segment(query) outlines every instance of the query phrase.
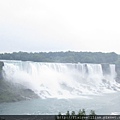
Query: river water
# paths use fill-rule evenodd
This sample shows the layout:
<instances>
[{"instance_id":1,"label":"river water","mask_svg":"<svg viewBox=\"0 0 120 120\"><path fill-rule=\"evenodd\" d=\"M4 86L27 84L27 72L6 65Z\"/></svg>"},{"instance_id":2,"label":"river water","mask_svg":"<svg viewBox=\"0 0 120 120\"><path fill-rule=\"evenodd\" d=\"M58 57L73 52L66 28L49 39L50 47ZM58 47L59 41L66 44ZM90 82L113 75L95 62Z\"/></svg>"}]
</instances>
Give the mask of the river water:
<instances>
[{"instance_id":1,"label":"river water","mask_svg":"<svg viewBox=\"0 0 120 120\"><path fill-rule=\"evenodd\" d=\"M69 111L73 111L73 110L77 113L79 110L84 108L85 109L87 114L89 114L90 110L95 110L96 114L101 115L119 114L120 114L120 107L119 109L120 101L120 92L115 92L117 93L111 93L98 96L83 96L79 98L69 99L56 99L52 98L46 99L35 99L24 101L9 103L4 103L0 104L0 115L53 115L57 114L56 115L60 112L63 114L65 114L69 109Z\"/></svg>"}]
</instances>

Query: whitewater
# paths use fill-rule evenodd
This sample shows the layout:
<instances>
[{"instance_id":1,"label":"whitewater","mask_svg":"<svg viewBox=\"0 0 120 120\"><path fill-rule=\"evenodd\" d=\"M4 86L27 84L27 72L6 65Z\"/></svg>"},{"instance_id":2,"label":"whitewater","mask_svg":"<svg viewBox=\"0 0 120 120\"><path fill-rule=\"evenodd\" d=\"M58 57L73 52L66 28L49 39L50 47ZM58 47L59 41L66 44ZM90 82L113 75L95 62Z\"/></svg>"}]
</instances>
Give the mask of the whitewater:
<instances>
[{"instance_id":1,"label":"whitewater","mask_svg":"<svg viewBox=\"0 0 120 120\"><path fill-rule=\"evenodd\" d=\"M114 112L119 112L117 105L119 103L118 99L120 99L120 84L116 82L115 78L116 78L117 74L115 70L115 65L113 64L109 64L108 67L108 71L105 71L103 65L101 64L76 63L48 63L24 61L8 61L4 60L3 75L4 79L14 84L23 85L26 89L30 89L41 98L36 100L34 100L11 103L1 104L0 107L6 107L8 110L7 114L12 114L12 112L16 112L13 114L57 114L59 111L64 112L70 109L71 110L76 110L76 111L82 107L82 108L86 108L87 110L92 109L96 110L99 114L110 114ZM18 112L12 111L9 110L12 104L13 107L14 105L18 108L19 107ZM23 105L28 104L28 108L26 112ZM112 104L115 109L113 110L109 109ZM2 112L0 112L0 114L5 114L5 112L3 108L2 108ZM37 107L38 104L38 106L44 105L43 109ZM33 109L33 105L37 108ZM113 95L115 99L113 101ZM49 104L50 102L51 106L47 104ZM21 109L22 112L19 111Z\"/></svg>"}]
</instances>

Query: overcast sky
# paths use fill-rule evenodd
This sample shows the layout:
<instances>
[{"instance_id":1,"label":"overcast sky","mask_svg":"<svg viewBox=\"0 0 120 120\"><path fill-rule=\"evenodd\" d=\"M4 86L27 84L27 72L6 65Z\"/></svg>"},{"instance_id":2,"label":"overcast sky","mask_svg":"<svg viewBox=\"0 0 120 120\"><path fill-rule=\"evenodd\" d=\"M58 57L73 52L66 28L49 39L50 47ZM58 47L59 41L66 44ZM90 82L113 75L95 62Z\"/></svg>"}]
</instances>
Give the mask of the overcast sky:
<instances>
[{"instance_id":1,"label":"overcast sky","mask_svg":"<svg viewBox=\"0 0 120 120\"><path fill-rule=\"evenodd\" d=\"M6 52L21 51L33 52L50 51L76 51L107 52L115 52L120 54L120 0L0 0L0 53Z\"/></svg>"}]
</instances>

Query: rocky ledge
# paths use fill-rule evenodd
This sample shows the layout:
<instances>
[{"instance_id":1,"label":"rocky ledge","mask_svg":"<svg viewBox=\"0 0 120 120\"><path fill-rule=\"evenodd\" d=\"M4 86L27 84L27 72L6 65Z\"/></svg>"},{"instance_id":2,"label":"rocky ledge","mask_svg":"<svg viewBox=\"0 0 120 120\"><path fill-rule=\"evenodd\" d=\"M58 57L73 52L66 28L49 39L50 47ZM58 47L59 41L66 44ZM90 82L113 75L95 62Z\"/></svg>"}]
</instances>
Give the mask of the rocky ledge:
<instances>
[{"instance_id":1,"label":"rocky ledge","mask_svg":"<svg viewBox=\"0 0 120 120\"><path fill-rule=\"evenodd\" d=\"M4 78L2 76L2 69L4 65L4 63L0 61L0 79Z\"/></svg>"}]
</instances>

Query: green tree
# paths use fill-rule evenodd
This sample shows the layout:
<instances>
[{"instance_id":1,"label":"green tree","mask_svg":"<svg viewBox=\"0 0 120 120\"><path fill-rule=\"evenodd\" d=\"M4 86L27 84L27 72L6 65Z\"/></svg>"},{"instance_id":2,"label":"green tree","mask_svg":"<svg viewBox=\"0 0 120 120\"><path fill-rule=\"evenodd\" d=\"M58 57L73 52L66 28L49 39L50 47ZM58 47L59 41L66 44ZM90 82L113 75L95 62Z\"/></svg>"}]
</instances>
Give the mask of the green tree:
<instances>
[{"instance_id":1,"label":"green tree","mask_svg":"<svg viewBox=\"0 0 120 120\"><path fill-rule=\"evenodd\" d=\"M91 110L89 115L89 119L87 120L95 120L96 119L96 115L94 110Z\"/></svg>"},{"instance_id":2,"label":"green tree","mask_svg":"<svg viewBox=\"0 0 120 120\"><path fill-rule=\"evenodd\" d=\"M59 112L58 115L61 115L61 112Z\"/></svg>"},{"instance_id":3,"label":"green tree","mask_svg":"<svg viewBox=\"0 0 120 120\"><path fill-rule=\"evenodd\" d=\"M71 115L75 115L75 111L73 111L72 110Z\"/></svg>"},{"instance_id":4,"label":"green tree","mask_svg":"<svg viewBox=\"0 0 120 120\"><path fill-rule=\"evenodd\" d=\"M90 115L96 115L94 110L91 110L90 113Z\"/></svg>"},{"instance_id":5,"label":"green tree","mask_svg":"<svg viewBox=\"0 0 120 120\"><path fill-rule=\"evenodd\" d=\"M68 110L66 114L68 117L70 114L70 112Z\"/></svg>"},{"instance_id":6,"label":"green tree","mask_svg":"<svg viewBox=\"0 0 120 120\"><path fill-rule=\"evenodd\" d=\"M78 115L86 115L85 109L81 109L83 110L79 110Z\"/></svg>"}]
</instances>

